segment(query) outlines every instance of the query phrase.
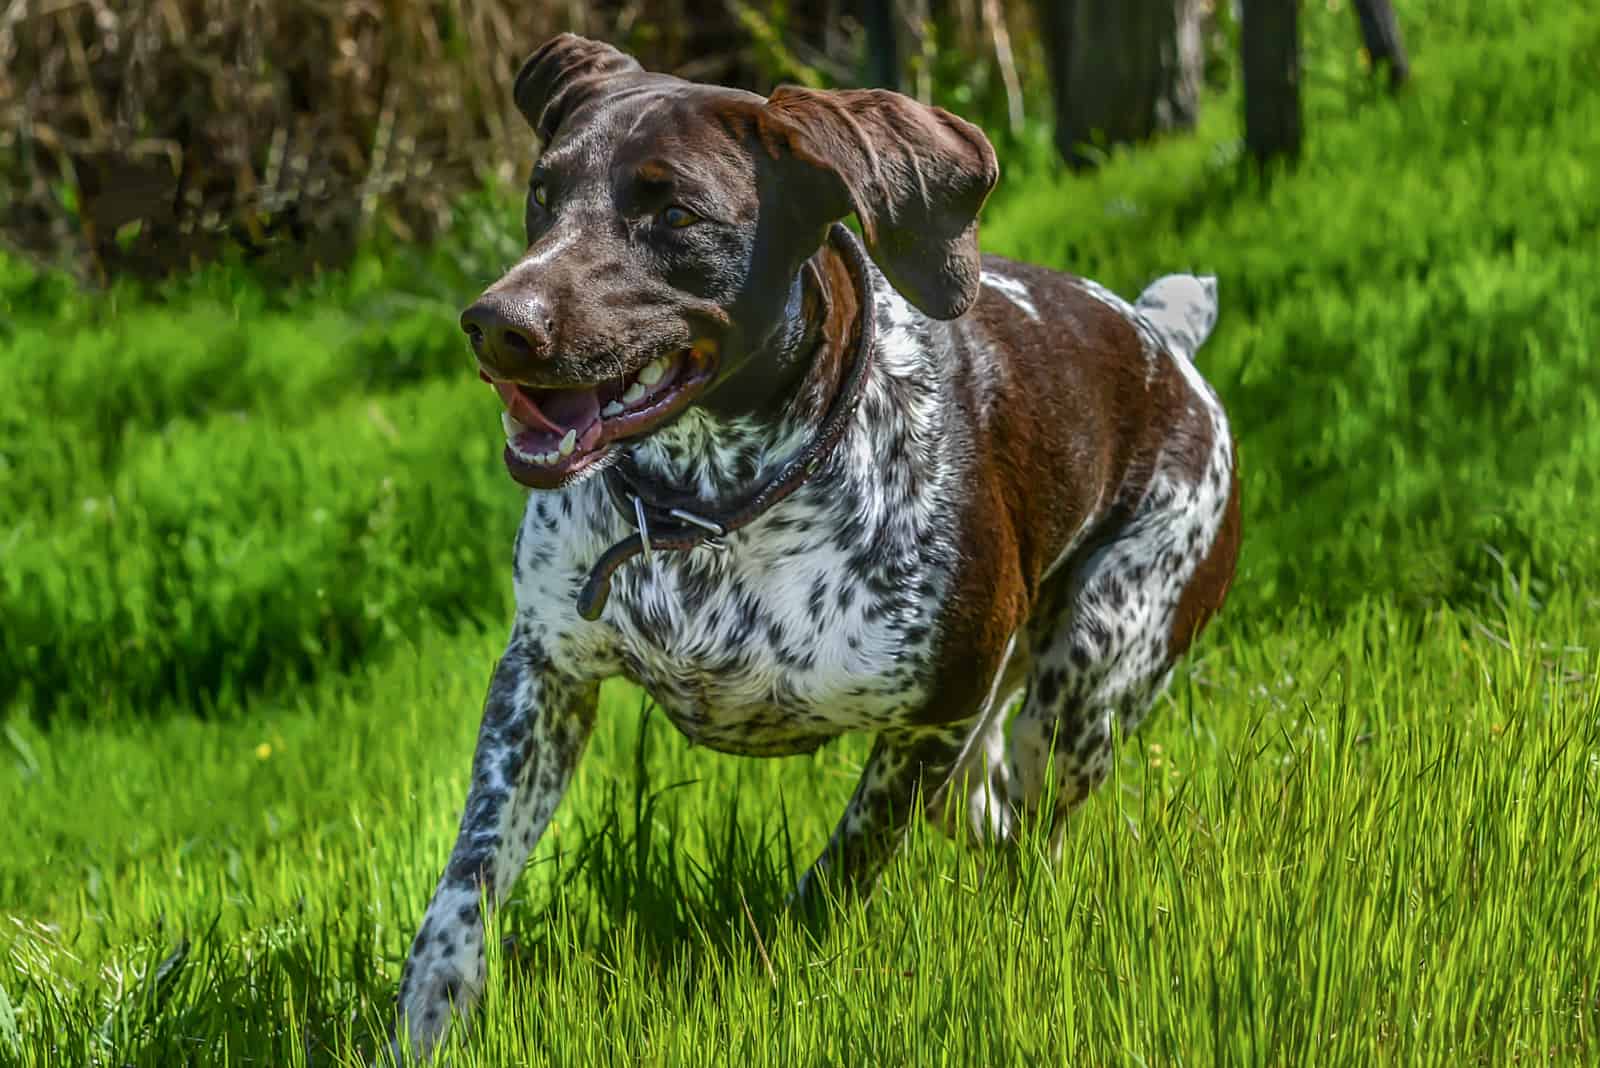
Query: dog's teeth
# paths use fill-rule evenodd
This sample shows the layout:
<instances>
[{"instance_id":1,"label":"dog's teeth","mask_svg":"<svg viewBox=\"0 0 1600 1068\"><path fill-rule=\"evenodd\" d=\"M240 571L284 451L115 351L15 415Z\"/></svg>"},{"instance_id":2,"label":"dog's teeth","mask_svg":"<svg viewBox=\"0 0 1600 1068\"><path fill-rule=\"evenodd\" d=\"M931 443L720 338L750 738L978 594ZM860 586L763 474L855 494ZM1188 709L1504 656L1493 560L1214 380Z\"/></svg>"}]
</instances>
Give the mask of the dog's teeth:
<instances>
[{"instance_id":1,"label":"dog's teeth","mask_svg":"<svg viewBox=\"0 0 1600 1068\"><path fill-rule=\"evenodd\" d=\"M574 451L577 437L575 430L569 429L560 441L558 448L560 456L564 457L569 455Z\"/></svg>"},{"instance_id":2,"label":"dog's teeth","mask_svg":"<svg viewBox=\"0 0 1600 1068\"><path fill-rule=\"evenodd\" d=\"M635 403L644 397L644 387L637 382L635 382L628 387L620 399L624 405L629 405Z\"/></svg>"},{"instance_id":3,"label":"dog's teeth","mask_svg":"<svg viewBox=\"0 0 1600 1068\"><path fill-rule=\"evenodd\" d=\"M552 451L545 454L543 462L547 465L554 465L560 460L561 456L557 451Z\"/></svg>"},{"instance_id":4,"label":"dog's teeth","mask_svg":"<svg viewBox=\"0 0 1600 1068\"><path fill-rule=\"evenodd\" d=\"M645 366L638 374L638 381L645 386L652 386L658 383L666 372L662 360L659 359Z\"/></svg>"},{"instance_id":5,"label":"dog's teeth","mask_svg":"<svg viewBox=\"0 0 1600 1068\"><path fill-rule=\"evenodd\" d=\"M504 431L508 439L514 438L519 434L525 431L527 427L511 416L509 412L501 411L501 418Z\"/></svg>"},{"instance_id":6,"label":"dog's teeth","mask_svg":"<svg viewBox=\"0 0 1600 1068\"><path fill-rule=\"evenodd\" d=\"M608 403L601 412L602 417L608 418L624 413L624 406L616 401Z\"/></svg>"}]
</instances>

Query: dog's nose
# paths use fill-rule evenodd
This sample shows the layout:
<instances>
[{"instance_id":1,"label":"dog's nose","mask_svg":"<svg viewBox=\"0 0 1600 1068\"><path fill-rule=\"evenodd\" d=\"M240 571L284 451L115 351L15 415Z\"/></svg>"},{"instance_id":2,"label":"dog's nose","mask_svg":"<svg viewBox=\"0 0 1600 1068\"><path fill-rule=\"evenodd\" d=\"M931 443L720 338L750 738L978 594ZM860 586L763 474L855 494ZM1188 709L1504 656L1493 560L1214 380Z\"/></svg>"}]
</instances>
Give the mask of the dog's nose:
<instances>
[{"instance_id":1,"label":"dog's nose","mask_svg":"<svg viewBox=\"0 0 1600 1068\"><path fill-rule=\"evenodd\" d=\"M550 356L553 321L540 301L530 296L486 295L471 306L461 315L460 323L479 359L490 367L514 373L520 365L532 360L541 360Z\"/></svg>"}]
</instances>

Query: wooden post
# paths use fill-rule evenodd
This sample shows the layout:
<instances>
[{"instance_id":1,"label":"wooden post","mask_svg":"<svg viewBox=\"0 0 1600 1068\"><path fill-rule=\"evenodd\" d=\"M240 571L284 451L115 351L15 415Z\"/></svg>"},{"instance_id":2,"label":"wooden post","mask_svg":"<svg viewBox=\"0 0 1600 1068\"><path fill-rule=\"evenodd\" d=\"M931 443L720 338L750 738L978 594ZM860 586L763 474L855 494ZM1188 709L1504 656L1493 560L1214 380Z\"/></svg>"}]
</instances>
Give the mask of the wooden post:
<instances>
[{"instance_id":1,"label":"wooden post","mask_svg":"<svg viewBox=\"0 0 1600 1068\"><path fill-rule=\"evenodd\" d=\"M1363 42L1373 65L1374 74L1382 67L1387 68L1390 91L1398 90L1409 78L1409 63L1392 0L1354 0L1354 5L1359 21Z\"/></svg>"},{"instance_id":2,"label":"wooden post","mask_svg":"<svg viewBox=\"0 0 1600 1068\"><path fill-rule=\"evenodd\" d=\"M1093 165L1094 157L1084 146L1137 143L1166 130L1191 128L1196 120L1203 63L1198 0L1035 0L1034 6L1051 69L1057 146L1063 158L1075 168Z\"/></svg>"},{"instance_id":3,"label":"wooden post","mask_svg":"<svg viewBox=\"0 0 1600 1068\"><path fill-rule=\"evenodd\" d=\"M899 90L901 78L898 35L896 31L895 0L869 0L863 6L862 17L866 39L867 84L874 87Z\"/></svg>"},{"instance_id":4,"label":"wooden post","mask_svg":"<svg viewBox=\"0 0 1600 1068\"><path fill-rule=\"evenodd\" d=\"M1298 0L1242 0L1241 48L1244 77L1246 146L1259 165L1275 159L1297 160L1301 152L1303 133L1300 91L1301 66L1298 30Z\"/></svg>"}]
</instances>

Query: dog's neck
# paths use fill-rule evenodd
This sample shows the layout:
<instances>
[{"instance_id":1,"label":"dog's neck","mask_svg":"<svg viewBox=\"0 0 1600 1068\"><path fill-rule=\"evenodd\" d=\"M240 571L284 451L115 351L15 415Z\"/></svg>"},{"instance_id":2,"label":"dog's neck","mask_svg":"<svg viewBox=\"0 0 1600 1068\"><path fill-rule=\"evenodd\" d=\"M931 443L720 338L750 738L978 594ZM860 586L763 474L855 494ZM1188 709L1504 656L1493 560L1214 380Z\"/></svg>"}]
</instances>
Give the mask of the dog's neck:
<instances>
[{"instance_id":1,"label":"dog's neck","mask_svg":"<svg viewBox=\"0 0 1600 1068\"><path fill-rule=\"evenodd\" d=\"M692 407L675 421L632 447L632 456L641 472L664 485L711 500L745 489L779 469L819 427L838 392L852 352L862 308L848 268L831 244L825 244L800 270L790 312L773 332L768 351L754 357L704 404Z\"/></svg>"}]
</instances>

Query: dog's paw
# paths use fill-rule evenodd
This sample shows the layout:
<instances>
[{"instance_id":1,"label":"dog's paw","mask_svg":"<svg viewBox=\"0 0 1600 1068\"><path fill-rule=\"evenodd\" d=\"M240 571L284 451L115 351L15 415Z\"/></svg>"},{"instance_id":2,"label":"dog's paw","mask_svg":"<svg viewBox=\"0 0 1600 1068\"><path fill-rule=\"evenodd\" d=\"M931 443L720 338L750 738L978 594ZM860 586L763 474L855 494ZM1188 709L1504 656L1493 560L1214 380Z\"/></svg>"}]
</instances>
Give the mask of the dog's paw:
<instances>
[{"instance_id":1,"label":"dog's paw","mask_svg":"<svg viewBox=\"0 0 1600 1068\"><path fill-rule=\"evenodd\" d=\"M435 1046L425 1052L404 1040L397 1032L390 1037L384 1047L383 1055L374 1057L364 1068L447 1068L451 1068L456 1059Z\"/></svg>"},{"instance_id":2,"label":"dog's paw","mask_svg":"<svg viewBox=\"0 0 1600 1068\"><path fill-rule=\"evenodd\" d=\"M483 985L482 974L469 977L453 970L433 969L421 973L408 991L402 993L398 1028L403 1028L414 1063L435 1064L434 1054L449 1032L453 1019L464 1018L476 1001ZM397 1063L407 1063L398 1059L400 1036L397 1030L394 1046L397 1053Z\"/></svg>"},{"instance_id":3,"label":"dog's paw","mask_svg":"<svg viewBox=\"0 0 1600 1068\"><path fill-rule=\"evenodd\" d=\"M466 1019L478 998L485 983L485 965L480 939L437 940L430 946L420 939L406 968L397 1002L397 1030L391 1048L396 1064L436 1064L434 1054L449 1032L453 1019ZM411 1062L401 1058L402 1044L408 1044Z\"/></svg>"},{"instance_id":4,"label":"dog's paw","mask_svg":"<svg viewBox=\"0 0 1600 1068\"><path fill-rule=\"evenodd\" d=\"M414 1063L427 1063L449 1030L453 1014L466 1018L485 986L486 972L481 907L475 890L441 888L430 903L403 970L396 1004L398 1032L407 1038Z\"/></svg>"}]
</instances>

